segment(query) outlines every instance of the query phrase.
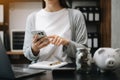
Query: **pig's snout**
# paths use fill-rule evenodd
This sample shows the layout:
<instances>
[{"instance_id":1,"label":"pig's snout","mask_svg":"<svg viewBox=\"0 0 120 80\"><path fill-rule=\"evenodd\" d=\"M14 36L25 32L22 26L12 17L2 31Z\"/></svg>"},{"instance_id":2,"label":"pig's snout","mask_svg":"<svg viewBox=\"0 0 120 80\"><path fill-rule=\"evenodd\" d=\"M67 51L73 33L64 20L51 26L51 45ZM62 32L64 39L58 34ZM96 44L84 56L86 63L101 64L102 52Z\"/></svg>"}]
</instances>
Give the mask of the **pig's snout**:
<instances>
[{"instance_id":1,"label":"pig's snout","mask_svg":"<svg viewBox=\"0 0 120 80\"><path fill-rule=\"evenodd\" d=\"M116 64L116 63L115 59L111 58L110 58L106 60L106 66L109 68L114 68Z\"/></svg>"}]
</instances>

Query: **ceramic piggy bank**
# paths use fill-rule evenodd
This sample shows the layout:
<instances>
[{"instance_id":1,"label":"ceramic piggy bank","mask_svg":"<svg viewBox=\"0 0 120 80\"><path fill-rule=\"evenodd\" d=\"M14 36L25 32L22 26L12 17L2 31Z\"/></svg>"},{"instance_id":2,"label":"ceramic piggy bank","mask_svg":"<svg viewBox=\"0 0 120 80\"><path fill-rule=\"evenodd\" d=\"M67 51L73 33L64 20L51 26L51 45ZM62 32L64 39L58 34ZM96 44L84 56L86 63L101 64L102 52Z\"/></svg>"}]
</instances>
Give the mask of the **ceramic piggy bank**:
<instances>
[{"instance_id":1,"label":"ceramic piggy bank","mask_svg":"<svg viewBox=\"0 0 120 80\"><path fill-rule=\"evenodd\" d=\"M119 49L107 48L98 48L100 49L96 50L93 56L93 60L95 63L99 68L101 72L104 72L106 70L114 70L118 68L119 66L120 68L120 49L118 48Z\"/></svg>"}]
</instances>

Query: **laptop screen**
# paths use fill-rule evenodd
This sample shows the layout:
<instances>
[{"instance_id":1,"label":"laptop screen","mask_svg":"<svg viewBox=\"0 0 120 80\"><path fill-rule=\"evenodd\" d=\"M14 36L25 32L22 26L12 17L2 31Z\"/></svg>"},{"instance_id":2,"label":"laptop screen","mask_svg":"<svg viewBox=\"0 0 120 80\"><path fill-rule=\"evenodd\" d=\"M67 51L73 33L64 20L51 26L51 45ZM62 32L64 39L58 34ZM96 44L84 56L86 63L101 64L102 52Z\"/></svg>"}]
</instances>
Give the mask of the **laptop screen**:
<instances>
[{"instance_id":1,"label":"laptop screen","mask_svg":"<svg viewBox=\"0 0 120 80\"><path fill-rule=\"evenodd\" d=\"M6 80L4 79L9 80L13 80L14 78L14 76L11 66L9 59L6 53L6 51L3 44L2 45L1 37L0 40L0 80Z\"/></svg>"},{"instance_id":2,"label":"laptop screen","mask_svg":"<svg viewBox=\"0 0 120 80\"><path fill-rule=\"evenodd\" d=\"M3 44L2 45L1 37L0 40L0 80L11 80L25 77L37 74L45 72L45 70L39 70L26 68L20 67L15 67L11 66L11 65L8 55L7 56L6 51Z\"/></svg>"}]
</instances>

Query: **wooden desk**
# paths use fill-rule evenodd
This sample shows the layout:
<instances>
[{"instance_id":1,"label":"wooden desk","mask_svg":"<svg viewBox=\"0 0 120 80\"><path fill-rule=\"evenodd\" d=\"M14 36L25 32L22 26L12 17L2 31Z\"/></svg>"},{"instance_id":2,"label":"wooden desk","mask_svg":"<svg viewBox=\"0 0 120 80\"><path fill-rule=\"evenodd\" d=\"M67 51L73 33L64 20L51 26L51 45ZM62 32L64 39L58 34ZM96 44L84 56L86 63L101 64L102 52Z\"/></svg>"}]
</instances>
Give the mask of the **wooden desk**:
<instances>
[{"instance_id":1,"label":"wooden desk","mask_svg":"<svg viewBox=\"0 0 120 80\"><path fill-rule=\"evenodd\" d=\"M21 51L7 51L7 54L10 55L23 55L23 52Z\"/></svg>"},{"instance_id":2,"label":"wooden desk","mask_svg":"<svg viewBox=\"0 0 120 80\"><path fill-rule=\"evenodd\" d=\"M101 72L101 74L97 72L89 74L84 74L78 73L75 71L67 73L66 74L67 71L66 70L62 72L60 71L54 71L54 73L53 75L53 71L47 70L44 74L34 75L36 76L27 77L20 80L120 80L120 70L115 71L117 72L112 73L108 72L110 73L106 73L102 74ZM21 65L16 65L19 66L23 65L23 64L19 64ZM26 67L28 66L24 64L24 66L25 67Z\"/></svg>"}]
</instances>

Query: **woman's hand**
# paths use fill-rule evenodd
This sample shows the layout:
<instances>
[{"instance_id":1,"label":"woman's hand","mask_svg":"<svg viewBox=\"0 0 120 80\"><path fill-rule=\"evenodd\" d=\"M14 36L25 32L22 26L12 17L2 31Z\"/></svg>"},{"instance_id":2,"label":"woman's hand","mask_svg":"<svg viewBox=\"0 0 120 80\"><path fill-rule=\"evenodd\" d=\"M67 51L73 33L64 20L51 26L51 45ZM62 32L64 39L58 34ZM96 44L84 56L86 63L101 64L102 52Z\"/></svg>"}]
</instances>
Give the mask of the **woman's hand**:
<instances>
[{"instance_id":1,"label":"woman's hand","mask_svg":"<svg viewBox=\"0 0 120 80\"><path fill-rule=\"evenodd\" d=\"M68 40L56 35L51 35L53 36L48 36L50 43L51 43L57 46L63 45L66 46L69 44L69 40Z\"/></svg>"},{"instance_id":2,"label":"woman's hand","mask_svg":"<svg viewBox=\"0 0 120 80\"><path fill-rule=\"evenodd\" d=\"M50 43L49 39L46 37L40 38L39 40L39 36L36 34L33 38L32 46L32 50L34 55L38 55L40 51L40 49L46 46Z\"/></svg>"}]
</instances>

